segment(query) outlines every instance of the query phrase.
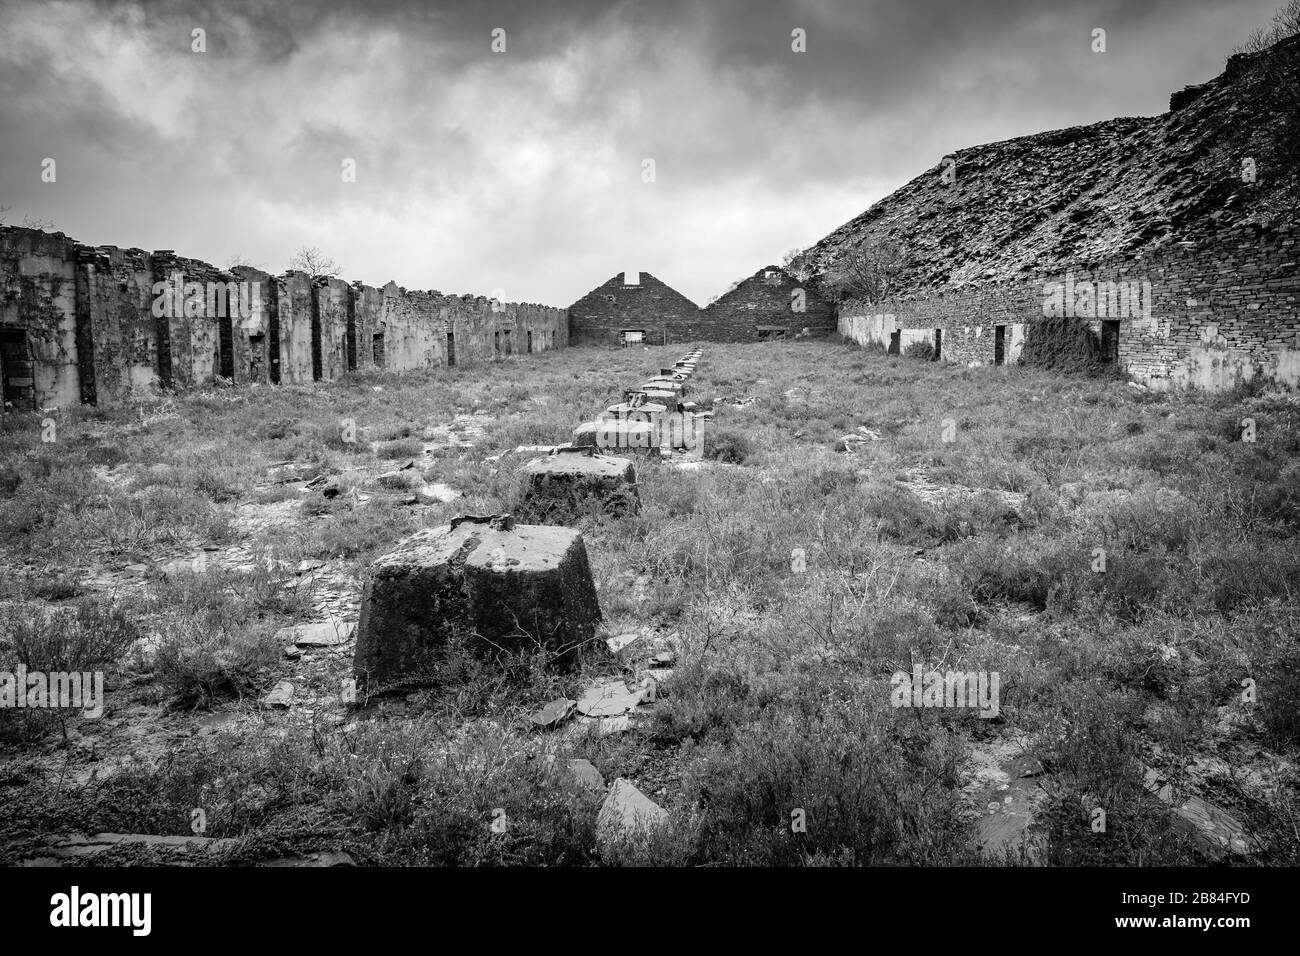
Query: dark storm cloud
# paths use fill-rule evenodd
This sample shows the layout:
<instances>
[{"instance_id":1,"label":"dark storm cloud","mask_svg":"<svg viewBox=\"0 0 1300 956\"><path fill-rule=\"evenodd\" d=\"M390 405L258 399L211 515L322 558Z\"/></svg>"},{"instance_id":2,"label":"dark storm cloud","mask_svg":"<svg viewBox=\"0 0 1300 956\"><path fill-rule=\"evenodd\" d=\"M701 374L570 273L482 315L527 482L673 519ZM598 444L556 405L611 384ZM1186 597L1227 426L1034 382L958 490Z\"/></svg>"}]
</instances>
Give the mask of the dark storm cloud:
<instances>
[{"instance_id":1,"label":"dark storm cloud","mask_svg":"<svg viewBox=\"0 0 1300 956\"><path fill-rule=\"evenodd\" d=\"M956 149L1040 130L1164 110L1170 91L1218 73L1226 54L1273 11L1273 0L1098 0L1060 5L1024 0L845 3L762 0L524 3L512 2L216 3L87 3L0 5L0 202L45 218L85 241L168 248L220 262L236 251L279 269L297 245L317 244L346 265L349 277L473 293L502 287L511 298L566 304L618 270L650 270L701 301L795 246L811 242ZM60 160L58 185L40 183L39 162L46 155ZM506 29L507 54L489 52L491 30ZM1088 49L1095 27L1108 31L1105 56ZM357 182L341 183L340 164L349 157L357 163ZM807 31L807 54L791 52L791 29ZM207 54L190 52L192 29L206 30ZM655 183L640 180L646 158L656 163Z\"/></svg>"}]
</instances>

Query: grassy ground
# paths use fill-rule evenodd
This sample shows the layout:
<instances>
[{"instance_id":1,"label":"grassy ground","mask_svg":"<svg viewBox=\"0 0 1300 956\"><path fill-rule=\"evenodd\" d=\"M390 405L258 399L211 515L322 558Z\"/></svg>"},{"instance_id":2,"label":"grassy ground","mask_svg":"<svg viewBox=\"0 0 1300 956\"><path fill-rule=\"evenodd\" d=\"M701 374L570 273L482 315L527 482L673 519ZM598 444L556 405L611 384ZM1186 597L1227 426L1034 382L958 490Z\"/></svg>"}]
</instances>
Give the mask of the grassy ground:
<instances>
[{"instance_id":1,"label":"grassy ground","mask_svg":"<svg viewBox=\"0 0 1300 956\"><path fill-rule=\"evenodd\" d=\"M649 717L621 735L535 730L527 716L560 693L574 698L595 676L635 673L597 644L576 671L554 672L540 655L487 663L468 652L453 659L442 686L378 706L350 706L337 691L350 672L350 646L286 658L284 627L329 616L354 618L365 563L417 528L514 506L521 445L552 444L686 348L548 353L493 364L303 387L214 389L113 410L73 409L54 414L54 441L42 441L42 414L0 418L0 668L106 670L109 706L99 721L33 711L0 711L0 842L74 830L190 835L199 808L206 836L235 837L220 859L249 861L321 849L346 850L362 863L595 864L595 802L559 772L556 757L587 757L607 780L624 775L673 814L669 829L606 860L674 864L930 864L974 861L979 823L1003 797L986 769L1018 759L1034 765L1037 858L1054 863L1153 864L1207 861L1142 784L1147 766L1238 817L1254 841L1249 864L1295 863L1300 846L1295 759L1300 727L1300 546L1300 410L1293 396L1163 396L1114 380L1073 378L1016 368L960 369L818 342L706 347L691 397L717 401L703 468L640 463L641 514L581 521L609 633L640 632L646 645L675 647L679 658ZM891 675L914 668L999 673L1001 712L891 707ZM259 708L258 697L285 678L298 689L290 709ZM457 501L405 504L415 489L437 483L462 493ZM341 494L328 500L302 483L332 475Z\"/></svg>"}]
</instances>

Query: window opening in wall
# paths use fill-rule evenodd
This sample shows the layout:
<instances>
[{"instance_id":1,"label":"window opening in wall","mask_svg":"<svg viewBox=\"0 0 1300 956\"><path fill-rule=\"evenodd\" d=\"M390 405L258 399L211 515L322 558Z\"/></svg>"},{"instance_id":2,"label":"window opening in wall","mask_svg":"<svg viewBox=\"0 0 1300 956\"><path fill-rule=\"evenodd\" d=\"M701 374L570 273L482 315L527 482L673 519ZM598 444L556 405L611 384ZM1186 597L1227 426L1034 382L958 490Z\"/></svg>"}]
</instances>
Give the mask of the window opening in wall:
<instances>
[{"instance_id":1,"label":"window opening in wall","mask_svg":"<svg viewBox=\"0 0 1300 956\"><path fill-rule=\"evenodd\" d=\"M783 339L787 337L788 330L784 327L770 326L756 326L758 338L761 341L776 339Z\"/></svg>"},{"instance_id":2,"label":"window opening in wall","mask_svg":"<svg viewBox=\"0 0 1300 956\"><path fill-rule=\"evenodd\" d=\"M494 331L494 350L495 354L500 355L501 351L501 334L499 330Z\"/></svg>"},{"instance_id":3,"label":"window opening in wall","mask_svg":"<svg viewBox=\"0 0 1300 956\"><path fill-rule=\"evenodd\" d=\"M623 330L621 334L621 344L625 347L640 344L644 341L645 334L644 330Z\"/></svg>"},{"instance_id":4,"label":"window opening in wall","mask_svg":"<svg viewBox=\"0 0 1300 956\"><path fill-rule=\"evenodd\" d=\"M1101 361L1106 364L1117 364L1119 359L1119 342L1120 320L1103 320L1101 324Z\"/></svg>"},{"instance_id":5,"label":"window opening in wall","mask_svg":"<svg viewBox=\"0 0 1300 956\"><path fill-rule=\"evenodd\" d=\"M943 329L934 329L934 346L932 360L939 361L942 353Z\"/></svg>"},{"instance_id":6,"label":"window opening in wall","mask_svg":"<svg viewBox=\"0 0 1300 956\"><path fill-rule=\"evenodd\" d=\"M384 367L385 361L385 337L382 332L372 334L372 359L375 366L379 368Z\"/></svg>"},{"instance_id":7,"label":"window opening in wall","mask_svg":"<svg viewBox=\"0 0 1300 956\"><path fill-rule=\"evenodd\" d=\"M527 333L527 352L530 353L533 351L533 334L530 329Z\"/></svg>"},{"instance_id":8,"label":"window opening in wall","mask_svg":"<svg viewBox=\"0 0 1300 956\"><path fill-rule=\"evenodd\" d=\"M446 339L447 366L456 366L456 359L454 333L448 331Z\"/></svg>"},{"instance_id":9,"label":"window opening in wall","mask_svg":"<svg viewBox=\"0 0 1300 956\"><path fill-rule=\"evenodd\" d=\"M1005 345L1006 325L995 325L994 352L994 365L1005 365Z\"/></svg>"}]
</instances>

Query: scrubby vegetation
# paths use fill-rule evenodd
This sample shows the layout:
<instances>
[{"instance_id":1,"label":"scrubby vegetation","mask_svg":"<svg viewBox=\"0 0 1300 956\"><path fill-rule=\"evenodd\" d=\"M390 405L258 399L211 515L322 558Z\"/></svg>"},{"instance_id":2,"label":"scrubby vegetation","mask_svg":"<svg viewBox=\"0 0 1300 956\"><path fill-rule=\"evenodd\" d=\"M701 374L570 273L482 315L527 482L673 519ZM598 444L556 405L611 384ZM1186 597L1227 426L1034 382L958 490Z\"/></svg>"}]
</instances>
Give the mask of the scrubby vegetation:
<instances>
[{"instance_id":1,"label":"scrubby vegetation","mask_svg":"<svg viewBox=\"0 0 1300 956\"><path fill-rule=\"evenodd\" d=\"M908 361L826 342L707 347L690 397L719 400L698 469L639 460L641 513L580 517L609 630L669 635L679 656L648 721L614 736L536 730L527 717L542 704L624 668L598 645L563 672L541 657L450 661L444 684L397 700L353 704L337 692L351 665L347 650L285 658L283 627L355 608L358 572L405 534L461 513L495 514L514 505L521 445L556 442L677 350L571 351L403 376L372 374L319 388L236 388L149 401L127 409L60 412L57 442L43 445L36 416L0 417L1 669L34 662L105 669L110 703L103 719L4 728L0 836L74 830L189 834L192 808L205 808L209 836L239 838L221 857L235 863L329 847L368 863L503 864L927 864L975 861L974 823L985 811L970 768L1011 745L1041 766L1036 832L1049 862L1140 865L1208 861L1142 784L1149 767L1238 816L1254 841L1249 863L1292 864L1298 855L1295 755L1300 733L1300 411L1293 397L1259 393L1167 397L1114 380ZM623 775L672 813L672 825L647 844L600 858L594 847L595 802L555 771L560 759L588 758L607 780ZM891 707L891 675L917 666L1000 673L1000 713ZM306 702L274 711L255 702L288 675ZM374 476L411 462L417 478L381 490ZM456 501L416 498L423 482L460 491ZM329 499L302 482L324 476L338 492ZM835 451L860 426L874 437ZM1104 833L1091 827L1097 807L1108 812ZM295 481L274 477L293 461Z\"/></svg>"}]
</instances>

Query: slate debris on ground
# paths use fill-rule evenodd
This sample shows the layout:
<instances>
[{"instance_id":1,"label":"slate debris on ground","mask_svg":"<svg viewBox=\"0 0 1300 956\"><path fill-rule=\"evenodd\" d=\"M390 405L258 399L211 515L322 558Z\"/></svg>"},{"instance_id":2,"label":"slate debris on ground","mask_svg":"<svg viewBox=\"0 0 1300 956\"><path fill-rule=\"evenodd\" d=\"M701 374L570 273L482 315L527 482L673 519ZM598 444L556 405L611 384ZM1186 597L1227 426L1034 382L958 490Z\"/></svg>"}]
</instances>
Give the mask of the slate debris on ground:
<instances>
[{"instance_id":1,"label":"slate debris on ground","mask_svg":"<svg viewBox=\"0 0 1300 956\"><path fill-rule=\"evenodd\" d=\"M597 846L604 854L623 843L648 836L667 823L669 816L668 812L653 802L626 778L617 778L613 782L597 817L596 832Z\"/></svg>"}]
</instances>

